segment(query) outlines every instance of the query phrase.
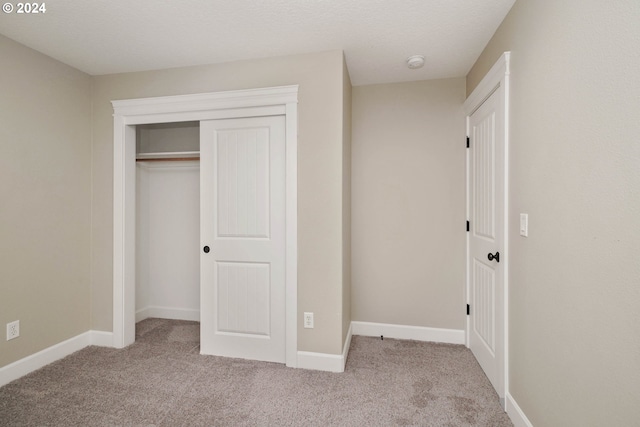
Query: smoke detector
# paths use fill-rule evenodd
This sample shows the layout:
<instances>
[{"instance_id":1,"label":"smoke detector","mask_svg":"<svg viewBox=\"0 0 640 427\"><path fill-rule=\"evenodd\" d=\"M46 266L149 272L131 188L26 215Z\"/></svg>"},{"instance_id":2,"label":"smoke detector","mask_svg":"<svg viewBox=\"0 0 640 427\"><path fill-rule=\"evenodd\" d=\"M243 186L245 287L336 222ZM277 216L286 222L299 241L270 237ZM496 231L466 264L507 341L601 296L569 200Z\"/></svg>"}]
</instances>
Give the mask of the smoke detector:
<instances>
[{"instance_id":1,"label":"smoke detector","mask_svg":"<svg viewBox=\"0 0 640 427\"><path fill-rule=\"evenodd\" d=\"M409 69L416 69L420 68L424 66L425 60L424 56L420 55L415 55L408 57L406 61Z\"/></svg>"}]
</instances>

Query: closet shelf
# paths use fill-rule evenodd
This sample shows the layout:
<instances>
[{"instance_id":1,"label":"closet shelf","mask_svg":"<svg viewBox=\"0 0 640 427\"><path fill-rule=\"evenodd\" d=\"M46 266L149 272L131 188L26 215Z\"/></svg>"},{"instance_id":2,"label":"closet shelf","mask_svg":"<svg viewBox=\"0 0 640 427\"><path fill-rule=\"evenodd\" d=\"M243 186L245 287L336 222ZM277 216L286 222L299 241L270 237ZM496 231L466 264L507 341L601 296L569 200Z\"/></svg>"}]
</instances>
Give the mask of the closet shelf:
<instances>
[{"instance_id":1,"label":"closet shelf","mask_svg":"<svg viewBox=\"0 0 640 427\"><path fill-rule=\"evenodd\" d=\"M164 152L142 153L138 153L136 156L136 161L139 162L162 161L196 161L200 159L200 155L199 151L185 151L181 152Z\"/></svg>"}]
</instances>

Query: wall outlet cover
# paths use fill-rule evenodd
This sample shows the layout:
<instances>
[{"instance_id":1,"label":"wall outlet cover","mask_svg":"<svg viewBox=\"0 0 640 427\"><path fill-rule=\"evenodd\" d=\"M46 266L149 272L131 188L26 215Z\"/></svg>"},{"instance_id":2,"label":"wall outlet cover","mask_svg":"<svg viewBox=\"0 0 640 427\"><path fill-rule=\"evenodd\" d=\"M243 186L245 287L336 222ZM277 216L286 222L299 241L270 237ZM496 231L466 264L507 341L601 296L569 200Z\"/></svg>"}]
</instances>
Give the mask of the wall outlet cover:
<instances>
[{"instance_id":1,"label":"wall outlet cover","mask_svg":"<svg viewBox=\"0 0 640 427\"><path fill-rule=\"evenodd\" d=\"M20 334L19 329L19 320L17 320L7 324L7 330L6 339L7 341L13 339L18 338Z\"/></svg>"},{"instance_id":2,"label":"wall outlet cover","mask_svg":"<svg viewBox=\"0 0 640 427\"><path fill-rule=\"evenodd\" d=\"M303 315L304 323L304 328L314 328L314 316L313 312L304 312L304 317Z\"/></svg>"}]
</instances>

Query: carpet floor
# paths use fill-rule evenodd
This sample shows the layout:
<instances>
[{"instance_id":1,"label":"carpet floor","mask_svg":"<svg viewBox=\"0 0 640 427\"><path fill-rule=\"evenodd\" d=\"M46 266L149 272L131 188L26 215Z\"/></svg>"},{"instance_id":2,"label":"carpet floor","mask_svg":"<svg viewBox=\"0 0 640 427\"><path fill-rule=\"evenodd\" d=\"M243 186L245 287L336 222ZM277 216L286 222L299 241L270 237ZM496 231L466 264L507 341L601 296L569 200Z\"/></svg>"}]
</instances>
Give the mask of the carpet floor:
<instances>
[{"instance_id":1,"label":"carpet floor","mask_svg":"<svg viewBox=\"0 0 640 427\"><path fill-rule=\"evenodd\" d=\"M512 426L511 422L499 405L498 397L470 351L465 346L353 336L345 372L340 374L289 368L278 364L199 355L199 324L194 322L158 319L148 319L136 324L136 343L124 349L88 347L0 388L0 425L5 426L380 426Z\"/></svg>"}]
</instances>

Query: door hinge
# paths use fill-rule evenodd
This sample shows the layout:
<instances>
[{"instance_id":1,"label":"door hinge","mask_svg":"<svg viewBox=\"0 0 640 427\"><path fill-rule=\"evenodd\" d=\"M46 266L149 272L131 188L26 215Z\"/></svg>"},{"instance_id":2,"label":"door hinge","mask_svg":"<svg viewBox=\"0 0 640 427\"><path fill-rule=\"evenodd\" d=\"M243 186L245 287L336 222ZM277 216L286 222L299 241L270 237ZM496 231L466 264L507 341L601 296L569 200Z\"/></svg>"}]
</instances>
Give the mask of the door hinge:
<instances>
[{"instance_id":1,"label":"door hinge","mask_svg":"<svg viewBox=\"0 0 640 427\"><path fill-rule=\"evenodd\" d=\"M469 315L470 315L470 306L468 303L466 306L466 314Z\"/></svg>"},{"instance_id":2,"label":"door hinge","mask_svg":"<svg viewBox=\"0 0 640 427\"><path fill-rule=\"evenodd\" d=\"M467 135L466 140L466 148L469 148L470 146L470 139Z\"/></svg>"},{"instance_id":3,"label":"door hinge","mask_svg":"<svg viewBox=\"0 0 640 427\"><path fill-rule=\"evenodd\" d=\"M466 231L469 232L470 230L470 222L468 221L466 221Z\"/></svg>"}]
</instances>

